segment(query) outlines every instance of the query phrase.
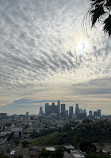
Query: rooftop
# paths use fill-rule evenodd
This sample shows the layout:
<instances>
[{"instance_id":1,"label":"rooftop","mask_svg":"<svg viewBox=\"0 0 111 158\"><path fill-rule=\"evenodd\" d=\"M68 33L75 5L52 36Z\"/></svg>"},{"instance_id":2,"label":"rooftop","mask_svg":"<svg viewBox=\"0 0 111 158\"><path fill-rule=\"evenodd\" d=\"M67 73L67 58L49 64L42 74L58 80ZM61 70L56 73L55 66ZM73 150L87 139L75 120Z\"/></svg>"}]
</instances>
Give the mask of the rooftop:
<instances>
[{"instance_id":1,"label":"rooftop","mask_svg":"<svg viewBox=\"0 0 111 158\"><path fill-rule=\"evenodd\" d=\"M45 149L49 151L55 151L55 148L53 147L46 147Z\"/></svg>"},{"instance_id":2,"label":"rooftop","mask_svg":"<svg viewBox=\"0 0 111 158\"><path fill-rule=\"evenodd\" d=\"M74 150L75 148L71 145L66 145L63 147L69 150Z\"/></svg>"}]
</instances>

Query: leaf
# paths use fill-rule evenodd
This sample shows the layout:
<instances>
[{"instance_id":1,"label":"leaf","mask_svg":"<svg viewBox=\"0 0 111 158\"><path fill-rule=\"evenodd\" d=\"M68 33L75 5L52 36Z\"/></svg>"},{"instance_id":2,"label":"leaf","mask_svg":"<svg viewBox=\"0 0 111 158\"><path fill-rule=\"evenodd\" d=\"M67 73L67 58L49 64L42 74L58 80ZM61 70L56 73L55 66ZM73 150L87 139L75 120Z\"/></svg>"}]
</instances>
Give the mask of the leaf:
<instances>
[{"instance_id":1,"label":"leaf","mask_svg":"<svg viewBox=\"0 0 111 158\"><path fill-rule=\"evenodd\" d=\"M109 9L111 9L111 0L107 0L106 4L104 5Z\"/></svg>"},{"instance_id":2,"label":"leaf","mask_svg":"<svg viewBox=\"0 0 111 158\"><path fill-rule=\"evenodd\" d=\"M111 33L111 15L109 15L109 17L104 21L104 25L103 30L104 32L109 34L110 37Z\"/></svg>"},{"instance_id":3,"label":"leaf","mask_svg":"<svg viewBox=\"0 0 111 158\"><path fill-rule=\"evenodd\" d=\"M94 7L96 8L90 11L92 24L92 28L94 26L97 20L99 20L100 17L104 14L105 14L105 12L103 6L104 5L97 5Z\"/></svg>"},{"instance_id":4,"label":"leaf","mask_svg":"<svg viewBox=\"0 0 111 158\"><path fill-rule=\"evenodd\" d=\"M104 4L105 2L105 0L90 0L92 1L92 5L100 4Z\"/></svg>"}]
</instances>

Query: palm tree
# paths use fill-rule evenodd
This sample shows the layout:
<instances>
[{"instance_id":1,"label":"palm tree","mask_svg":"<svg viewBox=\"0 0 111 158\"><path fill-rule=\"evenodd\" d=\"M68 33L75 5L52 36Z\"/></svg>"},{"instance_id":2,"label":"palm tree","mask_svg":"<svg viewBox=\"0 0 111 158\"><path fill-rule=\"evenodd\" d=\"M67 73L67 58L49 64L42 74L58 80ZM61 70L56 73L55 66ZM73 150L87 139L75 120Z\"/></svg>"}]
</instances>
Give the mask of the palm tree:
<instances>
[{"instance_id":1,"label":"palm tree","mask_svg":"<svg viewBox=\"0 0 111 158\"><path fill-rule=\"evenodd\" d=\"M91 27L93 27L97 21L102 22L103 24L103 31L109 35L110 37L111 35L111 0L90 0L91 2L91 7L88 12L89 16L90 14L91 20Z\"/></svg>"}]
</instances>

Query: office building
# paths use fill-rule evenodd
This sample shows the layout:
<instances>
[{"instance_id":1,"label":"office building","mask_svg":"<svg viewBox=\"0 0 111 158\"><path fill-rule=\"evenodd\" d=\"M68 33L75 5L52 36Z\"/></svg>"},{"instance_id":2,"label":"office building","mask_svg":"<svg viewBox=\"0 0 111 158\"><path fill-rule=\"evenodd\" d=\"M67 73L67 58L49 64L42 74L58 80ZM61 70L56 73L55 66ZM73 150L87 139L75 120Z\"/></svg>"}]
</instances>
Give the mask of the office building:
<instances>
[{"instance_id":1,"label":"office building","mask_svg":"<svg viewBox=\"0 0 111 158\"><path fill-rule=\"evenodd\" d=\"M57 106L54 104L56 103L52 103L51 109L51 113L57 113Z\"/></svg>"},{"instance_id":2,"label":"office building","mask_svg":"<svg viewBox=\"0 0 111 158\"><path fill-rule=\"evenodd\" d=\"M97 110L98 114L98 117L101 117L101 110L99 109Z\"/></svg>"},{"instance_id":3,"label":"office building","mask_svg":"<svg viewBox=\"0 0 111 158\"><path fill-rule=\"evenodd\" d=\"M89 114L89 116L92 117L93 115L92 111L90 109Z\"/></svg>"},{"instance_id":4,"label":"office building","mask_svg":"<svg viewBox=\"0 0 111 158\"><path fill-rule=\"evenodd\" d=\"M61 104L61 117L65 117L65 104Z\"/></svg>"},{"instance_id":5,"label":"office building","mask_svg":"<svg viewBox=\"0 0 111 158\"><path fill-rule=\"evenodd\" d=\"M57 105L57 114L59 117L60 113L60 100L58 100Z\"/></svg>"},{"instance_id":6,"label":"office building","mask_svg":"<svg viewBox=\"0 0 111 158\"><path fill-rule=\"evenodd\" d=\"M73 112L73 106L69 106L69 117L72 118Z\"/></svg>"},{"instance_id":7,"label":"office building","mask_svg":"<svg viewBox=\"0 0 111 158\"><path fill-rule=\"evenodd\" d=\"M29 112L26 112L26 116L28 117L29 116Z\"/></svg>"},{"instance_id":8,"label":"office building","mask_svg":"<svg viewBox=\"0 0 111 158\"><path fill-rule=\"evenodd\" d=\"M46 103L45 106L45 114L46 116L50 114L50 110L49 103Z\"/></svg>"},{"instance_id":9,"label":"office building","mask_svg":"<svg viewBox=\"0 0 111 158\"><path fill-rule=\"evenodd\" d=\"M87 115L86 109L83 109L83 113Z\"/></svg>"},{"instance_id":10,"label":"office building","mask_svg":"<svg viewBox=\"0 0 111 158\"><path fill-rule=\"evenodd\" d=\"M83 110L81 109L79 109L79 113L83 113Z\"/></svg>"},{"instance_id":11,"label":"office building","mask_svg":"<svg viewBox=\"0 0 111 158\"><path fill-rule=\"evenodd\" d=\"M98 117L98 112L96 111L94 111L94 117Z\"/></svg>"},{"instance_id":12,"label":"office building","mask_svg":"<svg viewBox=\"0 0 111 158\"><path fill-rule=\"evenodd\" d=\"M77 103L75 109L75 113L77 116L80 112L79 105Z\"/></svg>"},{"instance_id":13,"label":"office building","mask_svg":"<svg viewBox=\"0 0 111 158\"><path fill-rule=\"evenodd\" d=\"M99 109L96 111L94 111L94 117L101 117L101 110Z\"/></svg>"},{"instance_id":14,"label":"office building","mask_svg":"<svg viewBox=\"0 0 111 158\"><path fill-rule=\"evenodd\" d=\"M75 112L77 119L79 118L80 111L78 103L77 105L76 103Z\"/></svg>"}]
</instances>

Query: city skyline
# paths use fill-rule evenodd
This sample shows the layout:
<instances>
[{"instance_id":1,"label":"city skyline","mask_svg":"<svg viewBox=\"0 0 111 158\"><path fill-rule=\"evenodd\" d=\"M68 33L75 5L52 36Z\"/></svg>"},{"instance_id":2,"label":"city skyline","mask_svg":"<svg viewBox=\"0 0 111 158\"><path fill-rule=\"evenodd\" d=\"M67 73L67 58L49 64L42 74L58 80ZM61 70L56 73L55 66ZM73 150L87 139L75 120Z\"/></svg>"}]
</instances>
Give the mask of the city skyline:
<instances>
[{"instance_id":1,"label":"city skyline","mask_svg":"<svg viewBox=\"0 0 111 158\"><path fill-rule=\"evenodd\" d=\"M34 115L36 116L43 117L43 118L48 116L49 118L49 116L53 118L60 119L64 119L68 118L73 119L81 119L83 120L87 118L88 117L89 119L93 119L97 117L105 116L106 115L102 114L101 109L96 109L90 110L92 109L87 110L89 109L84 109L77 103L74 105L67 106L67 105L59 100L55 102L46 102L43 108L41 105L39 108L39 113L35 113ZM27 111L24 113L14 113L10 114L6 112L2 112L0 113L1 117L2 115L6 117L6 116L15 115L22 115L20 116L24 115L29 116L33 115L33 113L29 112L27 108Z\"/></svg>"},{"instance_id":2,"label":"city skyline","mask_svg":"<svg viewBox=\"0 0 111 158\"><path fill-rule=\"evenodd\" d=\"M103 33L101 25L98 22L92 30L87 19L84 24L83 20L90 6L89 0L60 0L44 0L46 1L36 0L31 1L29 0L1 0L0 7L0 58L0 112L16 113L21 111L25 113L27 109L33 113L37 110L38 112L40 106L44 107L44 99L47 103L48 100L52 101L61 100L69 106L76 103L80 104L82 108L91 109L101 109L103 114L111 114L111 39Z\"/></svg>"},{"instance_id":3,"label":"city skyline","mask_svg":"<svg viewBox=\"0 0 111 158\"><path fill-rule=\"evenodd\" d=\"M45 109L44 111L42 107L40 107L39 113L39 117L45 117L45 116L47 117L48 116L56 118L59 118L57 119L61 118L66 119L64 118L77 119L81 119L83 120L89 117L89 119L91 119L95 117L97 117L101 118L101 109L97 109L95 112L95 110L93 111L90 109L88 113L87 109L82 109L81 106L80 108L78 103L75 104L75 109L74 111L74 106L72 106L72 105L68 107L68 109L66 108L66 104L60 102L60 101L59 99L56 103L54 102L50 103L52 104L46 103L45 104ZM28 113L27 111L26 114Z\"/></svg>"},{"instance_id":4,"label":"city skyline","mask_svg":"<svg viewBox=\"0 0 111 158\"><path fill-rule=\"evenodd\" d=\"M9 106L10 105L6 106L2 106L4 107L0 108L0 112L3 113L7 113L9 115L17 114L18 115L26 114L27 112L31 114L29 115L39 115L41 107L45 115L46 112L47 114L46 109L47 104L50 108L51 107L53 103L57 108L58 104L58 101L60 102L59 109L56 109L56 113L58 111L60 113L62 113L61 109L62 111L62 109L61 105L65 106L62 108L64 109L63 112L64 110L63 114L66 111L68 111L68 114L69 116L70 106L72 110L73 107L73 113L76 113L76 105L80 106L81 107L80 110L82 109L83 111L86 110L86 113L89 114L89 111L95 112L93 111L97 110L101 108L96 108L93 106L91 106L87 108L87 106L82 106L82 105L77 103L76 101L75 103L72 101L65 101L61 100L63 101L58 100L45 100L33 101L33 105L31 105L27 104L31 102L30 100L26 101L28 100L23 100L24 105L22 105L23 106L19 108L19 106L18 105L21 105L19 103L21 103L21 101L19 100L15 101L18 102L18 103L19 104L16 106L15 106L16 104L12 104ZM36 105L37 101L39 105ZM102 114L104 115L106 114L104 114L102 110ZM107 114L105 115L110 115L111 114ZM35 106L34 104L35 102ZM22 112L21 110L22 108ZM15 111L16 109L16 113ZM44 104L41 104L42 103Z\"/></svg>"}]
</instances>

